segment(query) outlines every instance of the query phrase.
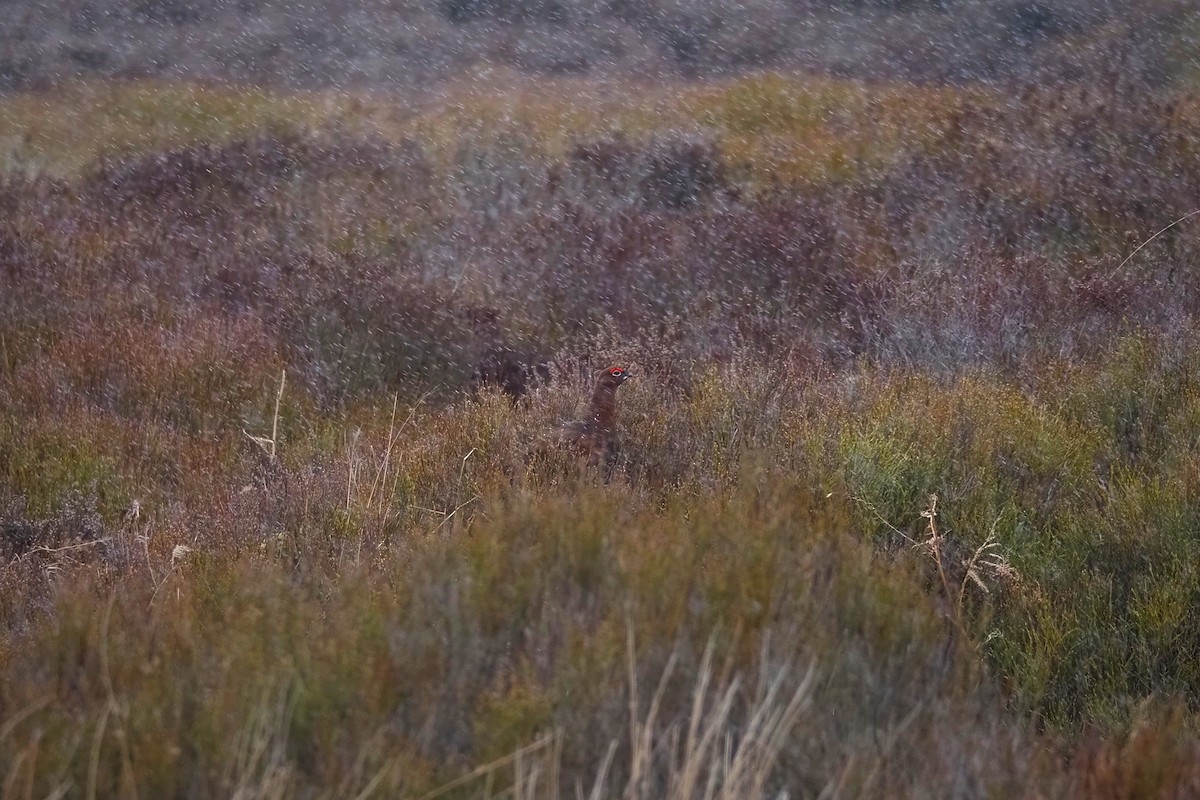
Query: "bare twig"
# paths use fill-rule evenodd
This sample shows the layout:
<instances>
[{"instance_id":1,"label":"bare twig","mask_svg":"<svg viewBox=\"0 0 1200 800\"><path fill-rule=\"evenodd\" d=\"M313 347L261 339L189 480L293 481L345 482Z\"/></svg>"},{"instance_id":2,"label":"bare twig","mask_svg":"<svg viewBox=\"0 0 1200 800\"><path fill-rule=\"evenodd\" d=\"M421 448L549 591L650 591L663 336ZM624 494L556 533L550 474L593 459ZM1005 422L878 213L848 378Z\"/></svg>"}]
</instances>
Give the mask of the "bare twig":
<instances>
[{"instance_id":1,"label":"bare twig","mask_svg":"<svg viewBox=\"0 0 1200 800\"><path fill-rule=\"evenodd\" d=\"M454 509L448 513L442 512L436 512L439 513L444 513L444 517L434 529L434 533L438 532L441 528L449 522L457 513L468 505L480 499L479 495L476 495L463 502Z\"/></svg>"},{"instance_id":2,"label":"bare twig","mask_svg":"<svg viewBox=\"0 0 1200 800\"><path fill-rule=\"evenodd\" d=\"M955 610L952 621L961 632L966 633L961 614L961 596L956 596L947 574L943 556L944 547L942 537L937 525L937 513L938 494L931 494L929 498L929 507L920 515L927 520L928 539L923 544L933 557L941 584L948 600L954 604Z\"/></svg>"},{"instance_id":3,"label":"bare twig","mask_svg":"<svg viewBox=\"0 0 1200 800\"><path fill-rule=\"evenodd\" d=\"M284 392L286 381L286 368L281 373L281 378L274 408L271 436L267 437L256 436L243 429L243 433L262 448L272 463L276 462L277 455L279 414L282 396Z\"/></svg>"},{"instance_id":4,"label":"bare twig","mask_svg":"<svg viewBox=\"0 0 1200 800\"><path fill-rule=\"evenodd\" d=\"M1159 230L1140 244L1132 251L1121 262L1112 272L1107 275L1106 279L1111 279L1116 276L1127 263L1139 252L1162 234L1179 224L1195 216L1200 215L1200 209L1196 209L1175 220Z\"/></svg>"},{"instance_id":5,"label":"bare twig","mask_svg":"<svg viewBox=\"0 0 1200 800\"><path fill-rule=\"evenodd\" d=\"M15 558L13 563L19 563L35 553L44 553L51 554L68 551L82 549L107 543L112 540L108 538L94 540L56 547L40 546L32 548L23 554Z\"/></svg>"},{"instance_id":6,"label":"bare twig","mask_svg":"<svg viewBox=\"0 0 1200 800\"><path fill-rule=\"evenodd\" d=\"M471 448L471 450L463 457L460 469L459 482L461 486L463 480L468 460L476 452L476 448Z\"/></svg>"},{"instance_id":7,"label":"bare twig","mask_svg":"<svg viewBox=\"0 0 1200 800\"><path fill-rule=\"evenodd\" d=\"M281 370L281 379L274 408L271 438L271 450L270 455L273 462L276 457L276 450L278 442L277 432L280 406L286 383L286 369Z\"/></svg>"},{"instance_id":8,"label":"bare twig","mask_svg":"<svg viewBox=\"0 0 1200 800\"><path fill-rule=\"evenodd\" d=\"M852 495L848 495L849 499L871 512L874 517L885 526L911 544L915 546L920 545L918 542L884 518L874 506L859 497Z\"/></svg>"}]
</instances>

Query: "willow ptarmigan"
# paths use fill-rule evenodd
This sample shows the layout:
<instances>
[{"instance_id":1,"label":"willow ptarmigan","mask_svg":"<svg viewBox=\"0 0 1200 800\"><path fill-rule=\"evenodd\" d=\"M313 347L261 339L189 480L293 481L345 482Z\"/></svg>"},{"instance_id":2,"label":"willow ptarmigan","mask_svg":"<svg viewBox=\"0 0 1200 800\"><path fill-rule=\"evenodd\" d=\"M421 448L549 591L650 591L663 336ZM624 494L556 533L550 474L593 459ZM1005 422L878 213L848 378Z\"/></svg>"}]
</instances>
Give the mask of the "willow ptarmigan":
<instances>
[{"instance_id":1,"label":"willow ptarmigan","mask_svg":"<svg viewBox=\"0 0 1200 800\"><path fill-rule=\"evenodd\" d=\"M616 394L620 386L632 376L623 367L612 367L602 371L598 376L589 402L588 415L585 419L568 424L564 430L566 440L579 456L590 465L614 465L617 455L617 442L615 432L617 412Z\"/></svg>"},{"instance_id":2,"label":"willow ptarmigan","mask_svg":"<svg viewBox=\"0 0 1200 800\"><path fill-rule=\"evenodd\" d=\"M486 386L494 386L510 397L514 404L518 403L534 385L549 383L550 373L549 362L535 358L534 354L525 349L512 346L504 333L498 309L483 307L469 307L462 312L463 320L468 324L471 335L471 349L474 365L469 387L473 394Z\"/></svg>"}]
</instances>

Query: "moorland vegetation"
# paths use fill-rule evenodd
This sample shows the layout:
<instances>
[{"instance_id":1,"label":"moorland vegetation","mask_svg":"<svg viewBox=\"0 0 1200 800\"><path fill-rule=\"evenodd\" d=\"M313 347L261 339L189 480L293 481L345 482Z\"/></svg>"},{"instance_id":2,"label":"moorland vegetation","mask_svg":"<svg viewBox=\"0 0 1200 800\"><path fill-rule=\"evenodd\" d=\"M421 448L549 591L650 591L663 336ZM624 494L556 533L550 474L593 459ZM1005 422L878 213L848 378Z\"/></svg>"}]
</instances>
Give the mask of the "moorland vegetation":
<instances>
[{"instance_id":1,"label":"moorland vegetation","mask_svg":"<svg viewBox=\"0 0 1200 800\"><path fill-rule=\"evenodd\" d=\"M493 73L442 83L437 102L331 88L185 81L79 82L0 95L0 796L7 797L915 797L1190 797L1200 792L1200 271L1200 126L1200 97L1180 70L1127 70L1013 84L786 71L635 77ZM617 363L637 374L621 391L620 447L607 473L545 444L547 431L579 415L597 371ZM480 364L506 362L529 381L515 403ZM440 14L494 17L504 5L461 2ZM1065 27L1052 35L1080 46L1097 30ZM193 24L168 12L139 24ZM188 5L142 2L143 14Z\"/></svg>"}]
</instances>

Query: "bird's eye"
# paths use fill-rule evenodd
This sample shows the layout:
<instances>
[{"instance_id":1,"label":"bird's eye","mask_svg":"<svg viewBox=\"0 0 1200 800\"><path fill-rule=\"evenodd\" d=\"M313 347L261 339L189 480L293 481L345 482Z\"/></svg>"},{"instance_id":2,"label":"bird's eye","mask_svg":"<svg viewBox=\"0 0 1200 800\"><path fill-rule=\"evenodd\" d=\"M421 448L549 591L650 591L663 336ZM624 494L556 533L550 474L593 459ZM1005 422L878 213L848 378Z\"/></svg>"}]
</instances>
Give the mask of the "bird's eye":
<instances>
[{"instance_id":1,"label":"bird's eye","mask_svg":"<svg viewBox=\"0 0 1200 800\"><path fill-rule=\"evenodd\" d=\"M623 374L623 370L619 368L612 369L610 374L615 377L619 377Z\"/></svg>"}]
</instances>

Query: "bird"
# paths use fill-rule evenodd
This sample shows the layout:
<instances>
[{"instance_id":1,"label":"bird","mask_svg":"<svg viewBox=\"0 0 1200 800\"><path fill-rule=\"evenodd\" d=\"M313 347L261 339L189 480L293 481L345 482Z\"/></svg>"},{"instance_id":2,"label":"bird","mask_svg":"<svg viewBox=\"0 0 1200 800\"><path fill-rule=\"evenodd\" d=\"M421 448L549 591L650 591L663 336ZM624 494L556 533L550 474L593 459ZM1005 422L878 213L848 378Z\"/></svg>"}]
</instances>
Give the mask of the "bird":
<instances>
[{"instance_id":1,"label":"bird","mask_svg":"<svg viewBox=\"0 0 1200 800\"><path fill-rule=\"evenodd\" d=\"M579 457L591 466L605 465L610 468L614 465L618 454L618 445L616 435L617 403L617 389L633 376L624 367L614 366L601 371L597 377L588 406L588 415L584 419L570 423L564 429L566 441Z\"/></svg>"},{"instance_id":2,"label":"bird","mask_svg":"<svg viewBox=\"0 0 1200 800\"><path fill-rule=\"evenodd\" d=\"M470 390L473 395L488 386L494 386L509 397L514 406L536 385L548 383L550 378L549 362L535 358L528 352L511 346L503 330L499 311L489 307L469 307L463 312L463 316L470 326L474 363L470 381Z\"/></svg>"}]
</instances>

